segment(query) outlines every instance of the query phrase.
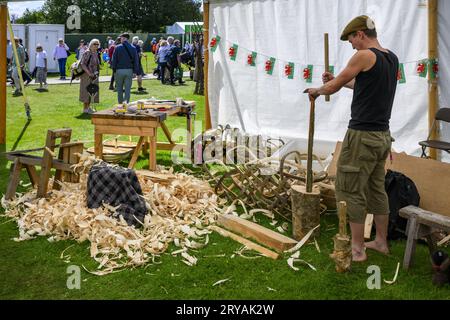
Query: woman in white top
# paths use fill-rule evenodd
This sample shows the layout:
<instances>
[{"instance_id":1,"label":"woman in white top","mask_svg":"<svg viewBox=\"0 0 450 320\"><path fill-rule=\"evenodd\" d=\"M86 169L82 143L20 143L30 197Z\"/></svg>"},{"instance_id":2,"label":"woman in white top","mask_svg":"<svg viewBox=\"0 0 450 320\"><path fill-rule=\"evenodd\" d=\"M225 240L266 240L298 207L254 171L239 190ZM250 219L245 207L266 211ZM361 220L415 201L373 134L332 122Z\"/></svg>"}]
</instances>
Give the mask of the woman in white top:
<instances>
[{"instance_id":1,"label":"woman in white top","mask_svg":"<svg viewBox=\"0 0 450 320\"><path fill-rule=\"evenodd\" d=\"M36 77L35 82L40 84L40 89L47 89L48 85L47 84L47 54L46 52L40 44L38 44L36 48Z\"/></svg>"}]
</instances>

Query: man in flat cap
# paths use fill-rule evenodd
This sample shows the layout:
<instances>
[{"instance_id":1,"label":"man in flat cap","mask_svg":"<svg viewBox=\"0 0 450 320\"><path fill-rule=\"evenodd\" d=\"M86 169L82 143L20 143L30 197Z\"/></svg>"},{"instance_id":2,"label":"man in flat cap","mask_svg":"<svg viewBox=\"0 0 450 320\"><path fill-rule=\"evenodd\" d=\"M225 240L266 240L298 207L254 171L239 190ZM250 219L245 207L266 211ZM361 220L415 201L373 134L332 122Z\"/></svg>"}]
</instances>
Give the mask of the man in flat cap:
<instances>
[{"instance_id":1,"label":"man in flat cap","mask_svg":"<svg viewBox=\"0 0 450 320\"><path fill-rule=\"evenodd\" d=\"M351 118L337 165L336 188L336 198L338 202L346 201L352 236L352 251L353 261L365 261L367 257L365 250L367 248L376 250L385 254L389 253L387 237L389 206L384 184L385 180L385 161L391 149L391 137L389 129L389 124L397 83L397 75L399 64L397 56L389 50L382 47L377 38L375 23L367 16L359 16L352 20L345 28L341 36L341 41L349 41L353 48L357 50L343 71L335 79L329 71L322 74L324 85L319 88L312 88L305 90L309 95L310 99L315 99L321 95L331 95L346 87L353 90L353 98L351 108ZM364 225L367 212L373 214L376 227L376 240L364 244Z\"/></svg>"},{"instance_id":2,"label":"man in flat cap","mask_svg":"<svg viewBox=\"0 0 450 320\"><path fill-rule=\"evenodd\" d=\"M111 68L113 69L118 97L118 103L121 104L124 102L128 103L130 102L132 82L133 77L139 72L139 58L135 47L131 45L128 41L130 37L129 33L124 33L119 36L121 40L120 44L116 46L111 61Z\"/></svg>"}]
</instances>

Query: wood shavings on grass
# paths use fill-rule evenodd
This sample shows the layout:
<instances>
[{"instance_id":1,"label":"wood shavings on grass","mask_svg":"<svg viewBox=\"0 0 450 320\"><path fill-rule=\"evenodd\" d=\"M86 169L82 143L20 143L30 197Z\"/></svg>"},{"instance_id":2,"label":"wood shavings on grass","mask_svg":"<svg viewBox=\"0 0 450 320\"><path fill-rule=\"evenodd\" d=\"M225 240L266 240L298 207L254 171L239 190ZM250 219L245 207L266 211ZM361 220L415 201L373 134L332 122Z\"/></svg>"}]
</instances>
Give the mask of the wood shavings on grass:
<instances>
[{"instance_id":1,"label":"wood shavings on grass","mask_svg":"<svg viewBox=\"0 0 450 320\"><path fill-rule=\"evenodd\" d=\"M230 278L225 279L221 280L220 280L216 282L212 285L213 287L216 286L220 285L228 281L230 281Z\"/></svg>"},{"instance_id":2,"label":"wood shavings on grass","mask_svg":"<svg viewBox=\"0 0 450 320\"><path fill-rule=\"evenodd\" d=\"M284 252L289 253L291 253L300 250L301 247L308 241L312 234L316 229L320 227L320 225L318 225L307 233L294 247Z\"/></svg>"},{"instance_id":3,"label":"wood shavings on grass","mask_svg":"<svg viewBox=\"0 0 450 320\"><path fill-rule=\"evenodd\" d=\"M243 258L248 259L257 259L263 257L263 255L254 251L250 249L244 245L236 251L234 253L232 256L233 259L235 255L237 255ZM251 254L245 254L246 252Z\"/></svg>"},{"instance_id":4,"label":"wood shavings on grass","mask_svg":"<svg viewBox=\"0 0 450 320\"><path fill-rule=\"evenodd\" d=\"M391 285L395 283L397 279L399 272L400 267L400 263L397 263L397 266L395 274L393 280L390 281L384 280L385 283Z\"/></svg>"},{"instance_id":5,"label":"wood shavings on grass","mask_svg":"<svg viewBox=\"0 0 450 320\"><path fill-rule=\"evenodd\" d=\"M36 190L16 197L13 201L1 201L6 216L15 220L19 228L19 236L13 240L20 241L32 239L38 236L47 236L49 241L75 240L79 243L89 241L90 256L98 263L97 271L87 271L93 274L102 275L148 264L160 264L160 255L166 252L170 244L174 243L179 249L184 263L194 267L198 260L186 251L202 248L208 244L210 231L205 228L216 221L218 215L222 213L221 204L208 183L184 174L165 171L159 173L157 181L138 173L139 182L143 191L143 197L149 210L140 228L128 225L123 219L115 219L117 208L108 205L95 209L86 208L86 185L88 169L98 161L90 157L82 156L80 163L72 167L81 174L79 184L63 183L61 190L53 190L47 199L36 199ZM62 259L68 261L71 257L62 252ZM164 175L171 177L164 180Z\"/></svg>"},{"instance_id":6,"label":"wood shavings on grass","mask_svg":"<svg viewBox=\"0 0 450 320\"><path fill-rule=\"evenodd\" d=\"M321 251L318 243L316 239L314 237L314 243L316 248L319 254L320 252L321 254Z\"/></svg>"},{"instance_id":7,"label":"wood shavings on grass","mask_svg":"<svg viewBox=\"0 0 450 320\"><path fill-rule=\"evenodd\" d=\"M291 268L295 271L299 271L300 269L294 266L294 263L298 262L304 264L305 264L312 269L312 270L317 271L317 270L313 265L302 259L298 259L300 258L300 251L297 251L288 258L287 262L290 268Z\"/></svg>"}]
</instances>

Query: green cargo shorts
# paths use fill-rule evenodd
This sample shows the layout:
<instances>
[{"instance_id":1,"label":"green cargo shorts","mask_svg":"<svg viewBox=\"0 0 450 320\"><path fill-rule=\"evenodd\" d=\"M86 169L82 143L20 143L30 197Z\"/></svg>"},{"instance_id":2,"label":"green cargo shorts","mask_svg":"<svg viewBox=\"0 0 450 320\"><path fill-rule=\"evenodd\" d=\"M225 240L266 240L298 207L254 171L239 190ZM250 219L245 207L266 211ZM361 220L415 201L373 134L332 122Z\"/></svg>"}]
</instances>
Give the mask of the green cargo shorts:
<instances>
[{"instance_id":1,"label":"green cargo shorts","mask_svg":"<svg viewBox=\"0 0 450 320\"><path fill-rule=\"evenodd\" d=\"M355 223L364 224L367 213L378 215L387 215L389 211L388 197L385 191L385 163L391 149L392 139L389 131L364 131L348 129L342 145L341 153L337 164L336 187L336 198L337 202L344 201L347 203L347 211L350 222Z\"/></svg>"}]
</instances>

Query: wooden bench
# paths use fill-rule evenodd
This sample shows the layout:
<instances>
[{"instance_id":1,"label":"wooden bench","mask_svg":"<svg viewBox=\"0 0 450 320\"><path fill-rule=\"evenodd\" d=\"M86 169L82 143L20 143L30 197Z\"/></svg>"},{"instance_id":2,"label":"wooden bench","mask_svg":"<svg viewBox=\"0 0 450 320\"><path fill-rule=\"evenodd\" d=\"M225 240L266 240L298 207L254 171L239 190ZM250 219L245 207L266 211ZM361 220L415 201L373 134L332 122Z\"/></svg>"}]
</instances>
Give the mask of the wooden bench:
<instances>
[{"instance_id":1,"label":"wooden bench","mask_svg":"<svg viewBox=\"0 0 450 320\"><path fill-rule=\"evenodd\" d=\"M68 128L66 129L48 130L47 134L46 147L32 150L18 151L13 151L6 154L7 159L13 163L11 167L9 182L5 196L5 200L11 200L15 195L19 183L21 170L25 168L29 176L32 185L37 188L37 197L41 198L47 196L48 185L50 177L50 172L52 168L56 169L54 181L62 181L75 183L79 182L79 175L72 171L71 166L77 163L79 159L78 154L82 154L84 146L82 142L70 142L72 130ZM26 152L44 150L43 158L26 154ZM57 183L53 183L53 189L59 190L61 186ZM59 152L55 160L54 155L55 148L59 148ZM36 165L41 167L40 175L37 174ZM55 144L58 138L62 141L60 145Z\"/></svg>"},{"instance_id":2,"label":"wooden bench","mask_svg":"<svg viewBox=\"0 0 450 320\"><path fill-rule=\"evenodd\" d=\"M431 254L435 251L436 245L432 237L432 233L436 230L442 230L450 232L450 217L424 210L418 207L413 206L409 206L398 210L401 217L408 219L407 228L407 241L403 264L404 269L409 269L412 265L416 247L417 240L426 237L428 245Z\"/></svg>"}]
</instances>

